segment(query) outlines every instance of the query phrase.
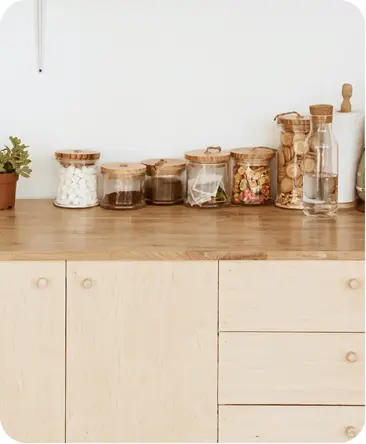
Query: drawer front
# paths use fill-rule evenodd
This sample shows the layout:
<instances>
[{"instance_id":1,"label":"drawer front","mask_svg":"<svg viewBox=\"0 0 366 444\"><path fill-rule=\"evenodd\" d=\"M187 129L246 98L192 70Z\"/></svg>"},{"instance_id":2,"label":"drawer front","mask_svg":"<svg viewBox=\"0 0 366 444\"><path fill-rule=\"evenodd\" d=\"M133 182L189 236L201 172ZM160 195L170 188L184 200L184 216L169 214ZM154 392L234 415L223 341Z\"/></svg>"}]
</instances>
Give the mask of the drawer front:
<instances>
[{"instance_id":1,"label":"drawer front","mask_svg":"<svg viewBox=\"0 0 366 444\"><path fill-rule=\"evenodd\" d=\"M230 262L222 261L220 265L219 281L220 297L220 331L317 331L340 332L365 332L364 305L364 261L252 261Z\"/></svg>"},{"instance_id":2,"label":"drawer front","mask_svg":"<svg viewBox=\"0 0 366 444\"><path fill-rule=\"evenodd\" d=\"M364 334L359 333L220 333L219 366L219 404L323 404L364 405Z\"/></svg>"},{"instance_id":3,"label":"drawer front","mask_svg":"<svg viewBox=\"0 0 366 444\"><path fill-rule=\"evenodd\" d=\"M359 434L363 427L365 414L364 407L344 406L313 406L309 407L301 406L226 406L219 409L219 442L236 442L240 443L249 442L262 442L267 443L274 442L283 443L308 442L328 443L344 442L351 439Z\"/></svg>"}]
</instances>

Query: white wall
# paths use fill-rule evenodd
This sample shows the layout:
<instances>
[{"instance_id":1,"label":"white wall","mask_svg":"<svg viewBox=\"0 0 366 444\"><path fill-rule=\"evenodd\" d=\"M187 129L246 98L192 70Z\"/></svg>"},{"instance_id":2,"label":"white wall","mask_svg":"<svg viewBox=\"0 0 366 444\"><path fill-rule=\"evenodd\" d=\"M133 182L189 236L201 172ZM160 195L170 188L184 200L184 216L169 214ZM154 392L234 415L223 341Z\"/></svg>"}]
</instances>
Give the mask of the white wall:
<instances>
[{"instance_id":1,"label":"white wall","mask_svg":"<svg viewBox=\"0 0 366 444\"><path fill-rule=\"evenodd\" d=\"M32 178L19 182L19 197L52 197L56 189L56 162L51 158L54 151L61 148L101 149L104 161L140 160L157 156L182 156L184 151L211 145L220 145L225 148L254 144L276 144L276 135L272 119L276 113L291 110L306 111L309 104L324 102L340 105L340 87L345 81L354 84L354 109L364 109L364 21L356 6L340 0L46 0L45 66L43 74L38 74L36 66L33 0L23 0L8 9L0 24L0 143L4 145L9 135L19 136L31 146L34 173Z\"/></svg>"}]
</instances>

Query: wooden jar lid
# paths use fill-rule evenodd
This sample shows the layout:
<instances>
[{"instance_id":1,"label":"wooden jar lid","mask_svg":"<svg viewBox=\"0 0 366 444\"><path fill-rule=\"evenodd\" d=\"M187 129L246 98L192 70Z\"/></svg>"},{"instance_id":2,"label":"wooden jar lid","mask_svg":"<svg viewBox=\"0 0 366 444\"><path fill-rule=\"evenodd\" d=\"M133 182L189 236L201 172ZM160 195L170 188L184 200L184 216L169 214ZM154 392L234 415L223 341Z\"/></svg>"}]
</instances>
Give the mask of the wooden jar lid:
<instances>
[{"instance_id":1,"label":"wooden jar lid","mask_svg":"<svg viewBox=\"0 0 366 444\"><path fill-rule=\"evenodd\" d=\"M240 148L234 149L230 151L231 157L240 160L253 159L264 160L268 160L272 159L275 155L276 151L270 148L266 147L259 146L259 147L244 148Z\"/></svg>"},{"instance_id":2,"label":"wooden jar lid","mask_svg":"<svg viewBox=\"0 0 366 444\"><path fill-rule=\"evenodd\" d=\"M221 147L208 147L205 149L195 150L185 153L185 157L187 160L194 161L199 163L206 164L221 162L228 161L230 158L230 152L221 150Z\"/></svg>"},{"instance_id":3,"label":"wooden jar lid","mask_svg":"<svg viewBox=\"0 0 366 444\"><path fill-rule=\"evenodd\" d=\"M308 115L302 115L294 113L288 113L290 114L285 114L277 116L276 115L275 121L276 119L279 124L288 125L306 125L304 126L310 125L310 116Z\"/></svg>"},{"instance_id":4,"label":"wooden jar lid","mask_svg":"<svg viewBox=\"0 0 366 444\"><path fill-rule=\"evenodd\" d=\"M151 159L142 161L142 164L146 165L147 169L147 174L151 175L155 175L158 173L172 173L181 171L186 168L186 161L183 159L165 158L157 159Z\"/></svg>"},{"instance_id":5,"label":"wooden jar lid","mask_svg":"<svg viewBox=\"0 0 366 444\"><path fill-rule=\"evenodd\" d=\"M72 163L72 161L94 161L94 162L100 158L101 153L96 151L88 150L61 150L55 152L55 156L57 160L58 160L62 163Z\"/></svg>"},{"instance_id":6,"label":"wooden jar lid","mask_svg":"<svg viewBox=\"0 0 366 444\"><path fill-rule=\"evenodd\" d=\"M333 105L319 104L317 105L312 105L309 107L313 122L314 121L326 123L331 123L333 120Z\"/></svg>"},{"instance_id":7,"label":"wooden jar lid","mask_svg":"<svg viewBox=\"0 0 366 444\"><path fill-rule=\"evenodd\" d=\"M141 163L109 163L101 165L101 172L114 175L138 175L146 173L146 166Z\"/></svg>"}]
</instances>

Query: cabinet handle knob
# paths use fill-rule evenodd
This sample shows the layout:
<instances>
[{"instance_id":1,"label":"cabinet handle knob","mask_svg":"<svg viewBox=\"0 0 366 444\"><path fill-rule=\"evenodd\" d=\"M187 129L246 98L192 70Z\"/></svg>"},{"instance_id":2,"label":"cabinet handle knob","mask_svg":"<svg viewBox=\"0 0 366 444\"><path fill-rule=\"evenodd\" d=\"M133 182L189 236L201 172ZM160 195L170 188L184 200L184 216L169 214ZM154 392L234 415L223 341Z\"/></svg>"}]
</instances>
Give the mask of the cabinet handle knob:
<instances>
[{"instance_id":1,"label":"cabinet handle knob","mask_svg":"<svg viewBox=\"0 0 366 444\"><path fill-rule=\"evenodd\" d=\"M92 287L93 283L92 284L92 279L88 278L87 278L83 280L82 285L84 288L85 289L90 289Z\"/></svg>"},{"instance_id":2,"label":"cabinet handle knob","mask_svg":"<svg viewBox=\"0 0 366 444\"><path fill-rule=\"evenodd\" d=\"M39 278L37 282L37 286L41 289L45 289L48 285L48 280L44 278Z\"/></svg>"},{"instance_id":3,"label":"cabinet handle knob","mask_svg":"<svg viewBox=\"0 0 366 444\"><path fill-rule=\"evenodd\" d=\"M346 354L346 360L349 362L353 363L357 361L357 356L355 352L351 351Z\"/></svg>"},{"instance_id":4,"label":"cabinet handle knob","mask_svg":"<svg viewBox=\"0 0 366 444\"><path fill-rule=\"evenodd\" d=\"M345 432L347 436L347 437L352 438L356 437L357 436L357 432L355 427L351 426L347 426L349 427L346 427Z\"/></svg>"},{"instance_id":5,"label":"cabinet handle knob","mask_svg":"<svg viewBox=\"0 0 366 444\"><path fill-rule=\"evenodd\" d=\"M358 280L356 279L350 279L348 283L349 287L349 288L354 289L355 289L359 288L360 284Z\"/></svg>"}]
</instances>

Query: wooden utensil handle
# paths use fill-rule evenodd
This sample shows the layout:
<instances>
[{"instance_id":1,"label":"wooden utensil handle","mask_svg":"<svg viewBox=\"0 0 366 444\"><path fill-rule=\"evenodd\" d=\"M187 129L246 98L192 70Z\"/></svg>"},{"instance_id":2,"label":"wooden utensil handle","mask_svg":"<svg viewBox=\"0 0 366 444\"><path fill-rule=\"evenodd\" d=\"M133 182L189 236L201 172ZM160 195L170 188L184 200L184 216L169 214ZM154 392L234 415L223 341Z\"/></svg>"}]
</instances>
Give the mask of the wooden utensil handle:
<instances>
[{"instance_id":1,"label":"wooden utensil handle","mask_svg":"<svg viewBox=\"0 0 366 444\"><path fill-rule=\"evenodd\" d=\"M340 112L351 112L352 108L350 100L352 96L353 90L353 88L351 84L346 84L348 83L344 84L343 83L342 91L343 103L342 101L341 108Z\"/></svg>"}]
</instances>

